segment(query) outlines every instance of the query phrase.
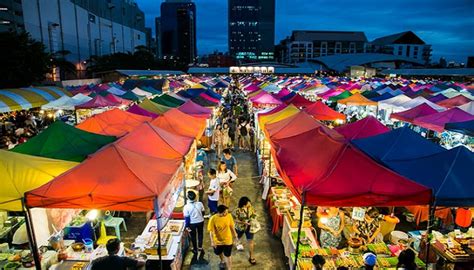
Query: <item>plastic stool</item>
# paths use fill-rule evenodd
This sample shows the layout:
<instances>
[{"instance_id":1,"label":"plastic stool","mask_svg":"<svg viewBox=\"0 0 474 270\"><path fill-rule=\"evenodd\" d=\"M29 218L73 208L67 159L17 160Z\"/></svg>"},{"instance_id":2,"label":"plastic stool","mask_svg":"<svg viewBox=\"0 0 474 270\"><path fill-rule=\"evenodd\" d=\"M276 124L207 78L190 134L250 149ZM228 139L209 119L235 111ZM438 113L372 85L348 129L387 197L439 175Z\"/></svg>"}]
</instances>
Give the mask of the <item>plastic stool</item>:
<instances>
[{"instance_id":1,"label":"plastic stool","mask_svg":"<svg viewBox=\"0 0 474 270\"><path fill-rule=\"evenodd\" d=\"M104 245L109 241L107 240L118 238L115 236L107 236L106 232L106 228L103 221L100 224L100 236L98 240L97 238L97 245Z\"/></svg>"},{"instance_id":2,"label":"plastic stool","mask_svg":"<svg viewBox=\"0 0 474 270\"><path fill-rule=\"evenodd\" d=\"M106 227L113 227L115 230L116 235L119 240L121 240L120 229L120 225L123 224L124 230L127 231L126 222L125 224L124 218L120 217L113 217L108 220L105 220L104 223Z\"/></svg>"}]
</instances>

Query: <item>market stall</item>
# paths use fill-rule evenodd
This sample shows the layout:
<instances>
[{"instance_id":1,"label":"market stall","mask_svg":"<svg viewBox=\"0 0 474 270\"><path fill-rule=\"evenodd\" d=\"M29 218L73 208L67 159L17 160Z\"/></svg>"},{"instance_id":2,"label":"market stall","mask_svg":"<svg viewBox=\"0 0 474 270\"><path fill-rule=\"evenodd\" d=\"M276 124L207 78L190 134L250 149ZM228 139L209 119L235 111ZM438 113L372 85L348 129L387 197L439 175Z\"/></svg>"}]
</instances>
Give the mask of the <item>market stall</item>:
<instances>
[{"instance_id":1,"label":"market stall","mask_svg":"<svg viewBox=\"0 0 474 270\"><path fill-rule=\"evenodd\" d=\"M369 137L384 133L389 131L390 129L384 125L373 116L369 116L362 119L352 123L348 123L344 125L335 128L336 131L342 135L348 140L350 140Z\"/></svg>"}]
</instances>

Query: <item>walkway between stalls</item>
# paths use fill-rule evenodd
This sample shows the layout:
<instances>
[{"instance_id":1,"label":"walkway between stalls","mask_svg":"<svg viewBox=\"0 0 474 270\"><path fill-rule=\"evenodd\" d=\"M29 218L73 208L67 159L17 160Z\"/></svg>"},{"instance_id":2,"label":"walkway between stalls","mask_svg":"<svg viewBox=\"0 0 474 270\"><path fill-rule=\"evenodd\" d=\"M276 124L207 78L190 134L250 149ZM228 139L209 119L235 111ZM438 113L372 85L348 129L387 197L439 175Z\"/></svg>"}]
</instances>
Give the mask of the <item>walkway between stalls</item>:
<instances>
[{"instance_id":1,"label":"walkway between stalls","mask_svg":"<svg viewBox=\"0 0 474 270\"><path fill-rule=\"evenodd\" d=\"M235 246L232 253L233 269L272 269L277 270L284 269L288 269L281 242L279 238L273 236L271 232L272 224L268 210L265 205L265 201L262 201L261 196L262 189L259 183L257 166L254 153L238 151L233 155L237 158L239 176L234 185L233 193L233 197L231 202L230 211L233 211L237 205L240 197L245 196L249 197L258 215L258 219L262 226L262 230L255 234L255 257L257 261L257 265L251 265L248 261L248 255L246 241L244 235L241 239L247 251L237 251ZM192 253L188 252L183 264L183 270L219 269L219 260L218 256L214 254L209 239L209 233L206 231L208 218L205 222L204 242L205 259L209 261L209 266L191 265ZM214 153L209 153L211 166L215 167L216 161ZM207 202L206 196L203 202Z\"/></svg>"}]
</instances>

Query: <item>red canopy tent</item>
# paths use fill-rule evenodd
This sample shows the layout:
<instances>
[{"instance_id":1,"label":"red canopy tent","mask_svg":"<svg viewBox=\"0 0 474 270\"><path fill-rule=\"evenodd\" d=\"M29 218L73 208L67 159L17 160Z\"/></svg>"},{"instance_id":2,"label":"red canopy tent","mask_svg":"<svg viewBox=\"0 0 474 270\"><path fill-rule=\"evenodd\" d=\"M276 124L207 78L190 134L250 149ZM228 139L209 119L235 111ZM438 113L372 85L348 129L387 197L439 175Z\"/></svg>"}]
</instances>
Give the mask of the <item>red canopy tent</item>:
<instances>
[{"instance_id":1,"label":"red canopy tent","mask_svg":"<svg viewBox=\"0 0 474 270\"><path fill-rule=\"evenodd\" d=\"M165 113L152 121L152 124L158 127L166 130L170 132L184 136L200 139L202 136L206 127L206 119L194 117L190 115L186 114L175 108L169 110Z\"/></svg>"},{"instance_id":2,"label":"red canopy tent","mask_svg":"<svg viewBox=\"0 0 474 270\"><path fill-rule=\"evenodd\" d=\"M212 113L212 109L207 108L199 105L189 100L179 107L177 108L182 112L191 115L195 117L209 118Z\"/></svg>"},{"instance_id":3,"label":"red canopy tent","mask_svg":"<svg viewBox=\"0 0 474 270\"><path fill-rule=\"evenodd\" d=\"M323 121L327 121L344 120L346 119L345 115L334 110L329 107L322 102L318 101L304 109L304 111L314 117L315 119Z\"/></svg>"},{"instance_id":4,"label":"red canopy tent","mask_svg":"<svg viewBox=\"0 0 474 270\"><path fill-rule=\"evenodd\" d=\"M472 100L467 97L463 95L459 95L448 99L443 100L437 103L437 104L446 108L451 108L463 105L472 101Z\"/></svg>"},{"instance_id":5,"label":"red canopy tent","mask_svg":"<svg viewBox=\"0 0 474 270\"><path fill-rule=\"evenodd\" d=\"M115 102L105 98L100 95L97 95L89 101L85 103L75 106L76 109L91 109L98 108L109 107L120 106L120 104L119 102Z\"/></svg>"},{"instance_id":6,"label":"red canopy tent","mask_svg":"<svg viewBox=\"0 0 474 270\"><path fill-rule=\"evenodd\" d=\"M365 118L357 121L353 123L349 123L335 128L335 130L344 136L348 140L359 139L377 135L390 131L390 129L385 126L374 117L373 116L369 116Z\"/></svg>"},{"instance_id":7,"label":"red canopy tent","mask_svg":"<svg viewBox=\"0 0 474 270\"><path fill-rule=\"evenodd\" d=\"M396 119L407 122L412 123L414 119L420 117L432 114L439 112L427 104L426 103L422 103L422 104L408 110L396 113L392 113L390 117L391 118Z\"/></svg>"},{"instance_id":8,"label":"red canopy tent","mask_svg":"<svg viewBox=\"0 0 474 270\"><path fill-rule=\"evenodd\" d=\"M90 132L105 135L115 136L119 137L124 135L132 130L144 122L153 120L152 118L138 115L133 113L126 112L119 109L112 109L114 110L107 111L100 114L95 115L76 126L78 128Z\"/></svg>"},{"instance_id":9,"label":"red canopy tent","mask_svg":"<svg viewBox=\"0 0 474 270\"><path fill-rule=\"evenodd\" d=\"M424 128L439 132L443 132L444 130L445 124L450 123L467 121L474 120L474 115L469 114L461 109L455 107L450 109L443 112L440 112L417 118L413 122L414 124Z\"/></svg>"},{"instance_id":10,"label":"red canopy tent","mask_svg":"<svg viewBox=\"0 0 474 270\"><path fill-rule=\"evenodd\" d=\"M105 96L106 99L112 102L127 106L131 104L133 102L130 100L124 99L117 96L111 93L110 93Z\"/></svg>"},{"instance_id":11,"label":"red canopy tent","mask_svg":"<svg viewBox=\"0 0 474 270\"><path fill-rule=\"evenodd\" d=\"M431 197L431 190L399 175L378 164L370 158L356 149L349 143L329 137L320 127L298 135L280 139L272 139L272 151L278 171L287 185L300 200L305 193L306 203L310 205L331 206L400 206L429 204ZM304 141L304 147L300 146Z\"/></svg>"},{"instance_id":12,"label":"red canopy tent","mask_svg":"<svg viewBox=\"0 0 474 270\"><path fill-rule=\"evenodd\" d=\"M313 102L308 100L302 96L298 94L296 94L296 95L289 99L284 102L287 104L292 104L297 107L307 107L313 105L311 104L315 104Z\"/></svg>"}]
</instances>

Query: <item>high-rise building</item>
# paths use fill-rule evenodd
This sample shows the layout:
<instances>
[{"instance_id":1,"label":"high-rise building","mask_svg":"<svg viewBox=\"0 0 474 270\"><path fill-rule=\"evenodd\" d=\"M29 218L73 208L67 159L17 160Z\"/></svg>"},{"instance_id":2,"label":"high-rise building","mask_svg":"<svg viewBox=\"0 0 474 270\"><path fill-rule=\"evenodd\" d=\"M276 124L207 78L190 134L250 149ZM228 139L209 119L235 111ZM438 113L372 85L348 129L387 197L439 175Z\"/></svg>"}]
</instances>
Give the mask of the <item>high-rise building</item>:
<instances>
[{"instance_id":1,"label":"high-rise building","mask_svg":"<svg viewBox=\"0 0 474 270\"><path fill-rule=\"evenodd\" d=\"M247 62L264 61L274 61L274 55L275 16L275 0L228 0L228 41L229 53L238 60Z\"/></svg>"},{"instance_id":2,"label":"high-rise building","mask_svg":"<svg viewBox=\"0 0 474 270\"><path fill-rule=\"evenodd\" d=\"M40 41L46 46L46 50L53 54L59 52L67 52L66 59L74 63L79 67L84 61L95 55L99 56L119 52L133 52L137 46L147 46L144 14L133 0L40 0L36 1L7 0L0 3L0 19L2 23L0 31L20 31L24 30L30 33L33 38Z\"/></svg>"},{"instance_id":3,"label":"high-rise building","mask_svg":"<svg viewBox=\"0 0 474 270\"><path fill-rule=\"evenodd\" d=\"M170 59L187 64L192 63L196 60L197 53L196 36L196 5L190 0L167 0L161 4L160 30L161 28L161 52L164 59Z\"/></svg>"},{"instance_id":4,"label":"high-rise building","mask_svg":"<svg viewBox=\"0 0 474 270\"><path fill-rule=\"evenodd\" d=\"M160 17L156 17L155 20L155 31L156 49L156 57L160 59L162 58L161 39L161 19Z\"/></svg>"}]
</instances>

